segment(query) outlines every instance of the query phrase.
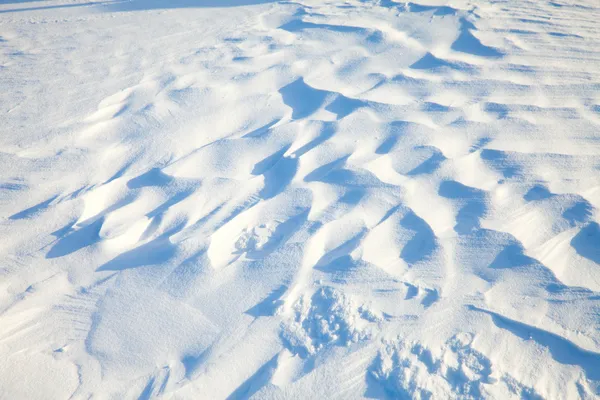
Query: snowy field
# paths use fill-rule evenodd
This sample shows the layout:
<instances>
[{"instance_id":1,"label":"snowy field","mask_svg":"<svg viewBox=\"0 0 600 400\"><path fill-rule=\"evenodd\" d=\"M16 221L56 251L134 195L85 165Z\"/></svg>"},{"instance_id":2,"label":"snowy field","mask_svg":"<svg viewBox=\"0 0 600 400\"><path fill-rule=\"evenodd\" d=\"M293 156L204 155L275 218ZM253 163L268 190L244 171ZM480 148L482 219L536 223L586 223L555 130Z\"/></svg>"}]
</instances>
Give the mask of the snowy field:
<instances>
[{"instance_id":1,"label":"snowy field","mask_svg":"<svg viewBox=\"0 0 600 400\"><path fill-rule=\"evenodd\" d=\"M286 1L260 0L0 0L0 399L9 399L465 399L600 399L600 0L308 0Z\"/></svg>"}]
</instances>

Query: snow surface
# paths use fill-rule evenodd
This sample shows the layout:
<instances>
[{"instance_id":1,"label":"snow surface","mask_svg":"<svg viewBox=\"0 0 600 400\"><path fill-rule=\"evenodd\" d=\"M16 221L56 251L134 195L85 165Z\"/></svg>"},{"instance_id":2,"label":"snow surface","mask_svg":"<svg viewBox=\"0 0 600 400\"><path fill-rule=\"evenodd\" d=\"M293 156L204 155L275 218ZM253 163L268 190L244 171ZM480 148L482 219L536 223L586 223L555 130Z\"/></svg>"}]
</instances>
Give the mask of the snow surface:
<instances>
[{"instance_id":1,"label":"snow surface","mask_svg":"<svg viewBox=\"0 0 600 400\"><path fill-rule=\"evenodd\" d=\"M340 398L461 399L565 399L600 398L600 2L596 0L309 0L287 1L259 0L2 0L0 8L0 399L151 399L310 399Z\"/></svg>"}]
</instances>

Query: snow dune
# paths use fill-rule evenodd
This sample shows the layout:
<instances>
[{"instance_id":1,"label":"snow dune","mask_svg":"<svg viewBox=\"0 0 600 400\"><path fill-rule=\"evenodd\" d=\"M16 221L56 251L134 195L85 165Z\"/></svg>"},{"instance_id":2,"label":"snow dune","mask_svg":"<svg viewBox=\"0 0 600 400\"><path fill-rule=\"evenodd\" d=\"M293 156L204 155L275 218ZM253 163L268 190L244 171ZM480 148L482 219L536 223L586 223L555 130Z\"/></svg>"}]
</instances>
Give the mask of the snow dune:
<instances>
[{"instance_id":1,"label":"snow dune","mask_svg":"<svg viewBox=\"0 0 600 400\"><path fill-rule=\"evenodd\" d=\"M425 0L398 2L391 0L216 0L44 1L10 0L0 3L0 232L0 399L168 398L179 399L435 398L554 399L600 398L600 24L600 4L594 0Z\"/></svg>"}]
</instances>

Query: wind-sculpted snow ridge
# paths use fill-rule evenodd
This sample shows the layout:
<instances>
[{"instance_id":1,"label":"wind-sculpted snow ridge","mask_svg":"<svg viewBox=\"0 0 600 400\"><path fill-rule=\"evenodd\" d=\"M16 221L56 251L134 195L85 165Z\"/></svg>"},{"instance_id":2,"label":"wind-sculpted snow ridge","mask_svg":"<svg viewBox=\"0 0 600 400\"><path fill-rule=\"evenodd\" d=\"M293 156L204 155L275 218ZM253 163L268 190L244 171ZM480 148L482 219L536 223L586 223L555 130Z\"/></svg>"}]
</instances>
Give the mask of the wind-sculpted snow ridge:
<instances>
[{"instance_id":1,"label":"wind-sculpted snow ridge","mask_svg":"<svg viewBox=\"0 0 600 400\"><path fill-rule=\"evenodd\" d=\"M164 398L185 399L391 398L396 399L567 399L600 397L600 88L600 4L592 0L415 1L402 3L391 0L271 1L265 0L4 1L0 6L0 164L1 251L0 274L0 399Z\"/></svg>"}]
</instances>

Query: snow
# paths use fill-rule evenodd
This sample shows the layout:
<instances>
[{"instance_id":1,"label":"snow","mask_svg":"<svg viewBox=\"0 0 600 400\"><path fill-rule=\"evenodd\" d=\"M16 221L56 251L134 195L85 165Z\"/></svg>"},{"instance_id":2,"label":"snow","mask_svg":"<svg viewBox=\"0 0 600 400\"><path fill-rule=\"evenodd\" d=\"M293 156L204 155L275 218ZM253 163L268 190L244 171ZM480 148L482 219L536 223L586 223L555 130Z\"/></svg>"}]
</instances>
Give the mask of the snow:
<instances>
[{"instance_id":1,"label":"snow","mask_svg":"<svg viewBox=\"0 0 600 400\"><path fill-rule=\"evenodd\" d=\"M595 0L345 0L45 0L8 0L0 3L0 368L0 399L166 398L181 399L405 398L410 399L546 399L600 398L600 29L600 4Z\"/></svg>"}]
</instances>

